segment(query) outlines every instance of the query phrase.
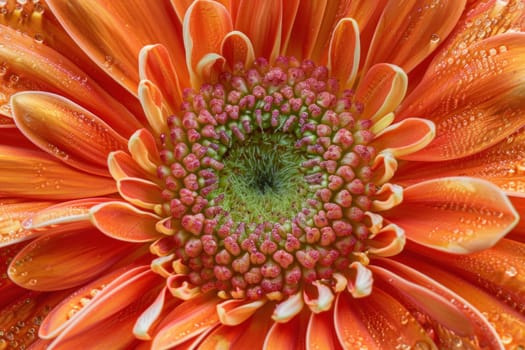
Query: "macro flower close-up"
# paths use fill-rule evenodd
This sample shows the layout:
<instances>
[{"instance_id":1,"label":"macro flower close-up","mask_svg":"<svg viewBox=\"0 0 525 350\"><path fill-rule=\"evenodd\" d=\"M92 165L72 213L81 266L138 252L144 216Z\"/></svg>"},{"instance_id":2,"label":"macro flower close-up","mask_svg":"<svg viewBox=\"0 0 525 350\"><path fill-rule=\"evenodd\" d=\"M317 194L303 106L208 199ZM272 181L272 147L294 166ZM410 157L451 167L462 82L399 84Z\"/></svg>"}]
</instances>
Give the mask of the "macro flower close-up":
<instances>
[{"instance_id":1,"label":"macro flower close-up","mask_svg":"<svg viewBox=\"0 0 525 350\"><path fill-rule=\"evenodd\" d=\"M0 350L15 349L418 349L525 349L525 224L519 219L525 215L525 0L0 0L0 346Z\"/></svg>"}]
</instances>

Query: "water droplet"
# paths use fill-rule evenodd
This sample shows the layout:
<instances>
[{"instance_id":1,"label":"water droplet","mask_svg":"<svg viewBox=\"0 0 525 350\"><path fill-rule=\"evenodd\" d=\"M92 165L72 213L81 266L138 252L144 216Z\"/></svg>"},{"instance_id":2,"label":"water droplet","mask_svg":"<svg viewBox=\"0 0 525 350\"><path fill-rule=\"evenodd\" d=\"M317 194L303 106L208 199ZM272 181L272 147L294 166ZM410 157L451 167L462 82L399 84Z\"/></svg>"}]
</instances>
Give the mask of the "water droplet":
<instances>
[{"instance_id":1,"label":"water droplet","mask_svg":"<svg viewBox=\"0 0 525 350\"><path fill-rule=\"evenodd\" d=\"M29 285L31 286L35 286L37 284L37 280L35 279L30 279L28 282Z\"/></svg>"},{"instance_id":2,"label":"water droplet","mask_svg":"<svg viewBox=\"0 0 525 350\"><path fill-rule=\"evenodd\" d=\"M506 345L509 345L513 340L513 338L511 334L503 334L501 338L502 343Z\"/></svg>"},{"instance_id":3,"label":"water droplet","mask_svg":"<svg viewBox=\"0 0 525 350\"><path fill-rule=\"evenodd\" d=\"M42 44L44 41L44 36L40 33L36 33L34 36L35 43L36 42L40 44Z\"/></svg>"},{"instance_id":4,"label":"water droplet","mask_svg":"<svg viewBox=\"0 0 525 350\"><path fill-rule=\"evenodd\" d=\"M518 273L517 269L515 267L511 266L505 270L505 275L508 277L515 277Z\"/></svg>"},{"instance_id":5,"label":"water droplet","mask_svg":"<svg viewBox=\"0 0 525 350\"><path fill-rule=\"evenodd\" d=\"M440 36L438 34L434 33L433 35L432 33L430 40L432 44L436 44L439 43L440 39Z\"/></svg>"},{"instance_id":6,"label":"water droplet","mask_svg":"<svg viewBox=\"0 0 525 350\"><path fill-rule=\"evenodd\" d=\"M104 67L108 69L112 67L113 63L113 57L108 55L106 55L104 61Z\"/></svg>"}]
</instances>

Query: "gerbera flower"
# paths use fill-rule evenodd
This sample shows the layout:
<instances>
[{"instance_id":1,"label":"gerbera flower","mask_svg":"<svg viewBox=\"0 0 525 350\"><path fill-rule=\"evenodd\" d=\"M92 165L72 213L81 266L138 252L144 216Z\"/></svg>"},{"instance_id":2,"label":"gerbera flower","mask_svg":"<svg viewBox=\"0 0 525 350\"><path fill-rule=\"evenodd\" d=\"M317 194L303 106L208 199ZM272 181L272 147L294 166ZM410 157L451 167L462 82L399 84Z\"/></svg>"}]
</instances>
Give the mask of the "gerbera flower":
<instances>
[{"instance_id":1,"label":"gerbera flower","mask_svg":"<svg viewBox=\"0 0 525 350\"><path fill-rule=\"evenodd\" d=\"M525 4L522 0L300 1L265 0L255 1L110 1L0 1L1 144L0 149L0 264L5 270L0 283L0 349L70 349L74 347L113 349L229 348L468 349L515 349L525 347L524 253L525 240L519 214L524 212L525 106Z\"/></svg>"}]
</instances>

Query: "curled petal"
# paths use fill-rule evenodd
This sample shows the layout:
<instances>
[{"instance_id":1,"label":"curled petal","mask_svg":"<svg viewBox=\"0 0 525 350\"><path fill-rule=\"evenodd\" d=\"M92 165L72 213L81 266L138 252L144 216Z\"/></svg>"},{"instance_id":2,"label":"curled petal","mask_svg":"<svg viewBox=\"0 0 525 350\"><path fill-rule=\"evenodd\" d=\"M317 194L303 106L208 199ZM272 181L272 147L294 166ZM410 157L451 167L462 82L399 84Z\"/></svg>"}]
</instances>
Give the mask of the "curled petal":
<instances>
[{"instance_id":1,"label":"curled petal","mask_svg":"<svg viewBox=\"0 0 525 350\"><path fill-rule=\"evenodd\" d=\"M435 136L435 126L433 122L424 119L416 118L408 118L401 121L388 127L376 136L372 144L377 149L381 149L391 153L395 157L399 159L403 159L403 156L413 153L422 149L428 145Z\"/></svg>"},{"instance_id":2,"label":"curled petal","mask_svg":"<svg viewBox=\"0 0 525 350\"><path fill-rule=\"evenodd\" d=\"M247 320L250 317L259 309L265 304L266 300L260 300L252 301L231 299L221 303L217 305L217 311L219 318L220 322L225 325L231 326L235 326L240 324Z\"/></svg>"},{"instance_id":3,"label":"curled petal","mask_svg":"<svg viewBox=\"0 0 525 350\"><path fill-rule=\"evenodd\" d=\"M311 299L307 292L303 290L303 296L305 304L308 306L313 313L318 313L326 311L331 309L334 299L334 295L331 289L327 286L319 281L315 281L311 284L316 287L317 291L317 298Z\"/></svg>"},{"instance_id":4,"label":"curled petal","mask_svg":"<svg viewBox=\"0 0 525 350\"><path fill-rule=\"evenodd\" d=\"M373 66L359 83L354 100L362 104L364 108L360 118L365 119L370 119L374 122L394 111L403 99L407 90L408 80L406 73L400 68L392 64L382 63Z\"/></svg>"},{"instance_id":5,"label":"curled petal","mask_svg":"<svg viewBox=\"0 0 525 350\"><path fill-rule=\"evenodd\" d=\"M367 211L368 212L365 212L366 217L370 220L370 225L367 226L371 234L377 234L383 227L383 218L381 215Z\"/></svg>"},{"instance_id":6,"label":"curled petal","mask_svg":"<svg viewBox=\"0 0 525 350\"><path fill-rule=\"evenodd\" d=\"M199 81L197 71L197 66L204 56L211 53L219 53L221 44L224 37L233 29L232 21L229 13L225 7L219 3L210 1L195 1L187 10L184 19L183 27L184 45L186 52L186 62L192 82L192 86L198 86L197 82Z\"/></svg>"},{"instance_id":7,"label":"curled petal","mask_svg":"<svg viewBox=\"0 0 525 350\"><path fill-rule=\"evenodd\" d=\"M378 154L374 160L373 168L374 172L374 181L373 181L376 185L380 185L384 184L390 180L394 175L398 167L398 163L396 159L392 153L388 151L383 151Z\"/></svg>"},{"instance_id":8,"label":"curled petal","mask_svg":"<svg viewBox=\"0 0 525 350\"><path fill-rule=\"evenodd\" d=\"M166 300L167 288L168 287L164 287L158 294L156 298L147 309L143 311L137 319L133 327L133 333L136 338L143 340L151 340L151 335L153 331L154 326L158 323L164 310L169 307L172 307L176 305L173 299Z\"/></svg>"},{"instance_id":9,"label":"curled petal","mask_svg":"<svg viewBox=\"0 0 525 350\"><path fill-rule=\"evenodd\" d=\"M161 44L144 46L140 51L139 56L139 75L141 80L150 80L152 84L158 88L165 104L167 105L168 115L172 115L178 111L182 102L182 94L176 69L173 64L170 54L167 48ZM139 97L140 95L140 85L139 87Z\"/></svg>"},{"instance_id":10,"label":"curled petal","mask_svg":"<svg viewBox=\"0 0 525 350\"><path fill-rule=\"evenodd\" d=\"M348 283L348 281L346 277L340 273L334 273L333 276L335 283L333 288L336 293L340 293L341 292L347 287Z\"/></svg>"},{"instance_id":11,"label":"curled petal","mask_svg":"<svg viewBox=\"0 0 525 350\"><path fill-rule=\"evenodd\" d=\"M395 118L395 116L393 112L391 112L380 118L377 118L373 123L372 128L371 126L370 131L376 135L380 133L386 128L391 125Z\"/></svg>"},{"instance_id":12,"label":"curled petal","mask_svg":"<svg viewBox=\"0 0 525 350\"><path fill-rule=\"evenodd\" d=\"M155 139L149 131L145 129L139 129L131 136L128 142L128 149L133 159L142 169L150 174L156 175L158 165L161 164Z\"/></svg>"},{"instance_id":13,"label":"curled petal","mask_svg":"<svg viewBox=\"0 0 525 350\"><path fill-rule=\"evenodd\" d=\"M101 231L110 237L120 240L130 242L150 242L160 237L160 235L155 229L155 225L160 218L152 213L141 211L137 209L125 202L118 202L114 201L100 204L90 209L90 217L93 224Z\"/></svg>"},{"instance_id":14,"label":"curled petal","mask_svg":"<svg viewBox=\"0 0 525 350\"><path fill-rule=\"evenodd\" d=\"M184 300L189 300L201 294L200 287L194 286L188 282L188 277L184 274L177 274L167 277L167 285L169 290L173 296L179 299Z\"/></svg>"},{"instance_id":15,"label":"curled petal","mask_svg":"<svg viewBox=\"0 0 525 350\"><path fill-rule=\"evenodd\" d=\"M299 292L289 297L285 300L279 303L275 308L273 313L272 318L275 322L282 323L286 323L300 313L303 308L304 304L303 296L301 292Z\"/></svg>"},{"instance_id":16,"label":"curled petal","mask_svg":"<svg viewBox=\"0 0 525 350\"><path fill-rule=\"evenodd\" d=\"M161 192L161 188L156 184L147 180L136 178L123 178L117 181L117 188L122 197L134 205L147 209L153 209L162 203Z\"/></svg>"},{"instance_id":17,"label":"curled petal","mask_svg":"<svg viewBox=\"0 0 525 350\"><path fill-rule=\"evenodd\" d=\"M373 276L371 271L362 264L358 262L353 262L350 266L349 274L351 277L348 283L347 288L351 295L355 298L360 298L368 296L372 292L373 280Z\"/></svg>"},{"instance_id":18,"label":"curled petal","mask_svg":"<svg viewBox=\"0 0 525 350\"><path fill-rule=\"evenodd\" d=\"M402 251L405 245L406 241L405 234L404 230L400 227L394 224L389 224L385 226L376 234L371 235L367 243L369 247L368 252L371 254L378 256L384 256L384 257L397 255Z\"/></svg>"},{"instance_id":19,"label":"curled petal","mask_svg":"<svg viewBox=\"0 0 525 350\"><path fill-rule=\"evenodd\" d=\"M168 131L166 119L170 114L164 98L159 88L149 80L141 80L138 87L138 96L149 124L154 132L159 135Z\"/></svg>"},{"instance_id":20,"label":"curled petal","mask_svg":"<svg viewBox=\"0 0 525 350\"><path fill-rule=\"evenodd\" d=\"M170 255L161 256L156 258L152 261L150 266L152 271L153 271L161 276L165 278L168 278L172 273L173 272L172 267L172 263L175 256L174 254L170 254Z\"/></svg>"},{"instance_id":21,"label":"curled petal","mask_svg":"<svg viewBox=\"0 0 525 350\"><path fill-rule=\"evenodd\" d=\"M249 38L243 33L239 31L232 31L225 36L221 45L221 54L226 60L231 68L233 69L236 63L242 63L244 67L248 67L252 65L252 64L255 59L255 55L253 46Z\"/></svg>"},{"instance_id":22,"label":"curled petal","mask_svg":"<svg viewBox=\"0 0 525 350\"><path fill-rule=\"evenodd\" d=\"M206 55L196 64L195 71L196 75L200 82L205 82L216 81L221 73L225 70L226 60L223 56L215 53L211 53Z\"/></svg>"},{"instance_id":23,"label":"curled petal","mask_svg":"<svg viewBox=\"0 0 525 350\"><path fill-rule=\"evenodd\" d=\"M358 71L360 56L360 50L359 29L358 24L353 18L344 18L339 21L334 29L330 40L327 66L330 71L332 76L337 77L341 83L343 88L352 88Z\"/></svg>"},{"instance_id":24,"label":"curled petal","mask_svg":"<svg viewBox=\"0 0 525 350\"><path fill-rule=\"evenodd\" d=\"M108 168L114 180L118 181L123 178L137 178L158 179L155 175L149 174L136 163L130 155L122 151L111 152L108 156Z\"/></svg>"},{"instance_id":25,"label":"curled petal","mask_svg":"<svg viewBox=\"0 0 525 350\"><path fill-rule=\"evenodd\" d=\"M399 206L384 214L384 217L404 228L408 239L435 249L457 254L464 254L486 249L492 246L515 226L519 220L519 216L509 200L501 190L494 185L484 180L472 178L458 177L446 178L426 181L407 187L404 191L404 200Z\"/></svg>"},{"instance_id":26,"label":"curled petal","mask_svg":"<svg viewBox=\"0 0 525 350\"><path fill-rule=\"evenodd\" d=\"M396 206L403 201L403 188L400 186L387 183L382 185L380 189L376 193L379 198L372 201L372 208L376 211L384 211L392 208Z\"/></svg>"}]
</instances>

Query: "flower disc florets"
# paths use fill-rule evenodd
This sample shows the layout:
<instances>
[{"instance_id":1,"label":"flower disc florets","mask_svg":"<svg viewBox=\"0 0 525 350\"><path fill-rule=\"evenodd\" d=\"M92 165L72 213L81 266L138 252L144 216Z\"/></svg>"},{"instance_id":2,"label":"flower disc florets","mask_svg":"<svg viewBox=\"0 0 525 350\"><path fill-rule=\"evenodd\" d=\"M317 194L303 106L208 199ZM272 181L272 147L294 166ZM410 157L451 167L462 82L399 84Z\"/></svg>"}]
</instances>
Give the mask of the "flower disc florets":
<instances>
[{"instance_id":1,"label":"flower disc florets","mask_svg":"<svg viewBox=\"0 0 525 350\"><path fill-rule=\"evenodd\" d=\"M199 91L185 91L182 115L169 118L170 135L163 135L161 157L164 163L157 171L165 183L163 231L172 237L176 259L180 259L188 283L203 290L217 289L232 297L247 297L253 299L271 296L278 299L301 290L305 284L320 280L329 285L335 284L334 273L346 270L352 261L351 254L365 250L370 232L367 214L377 187L371 181L373 173L370 165L376 153L368 144L373 138L368 120L357 120L354 116L359 114L359 106L352 103L352 91L340 91L337 82L328 76L328 69L311 62L282 57L271 66L263 59L257 59L252 68L246 70L240 66L220 75L217 82L201 86Z\"/></svg>"}]
</instances>

